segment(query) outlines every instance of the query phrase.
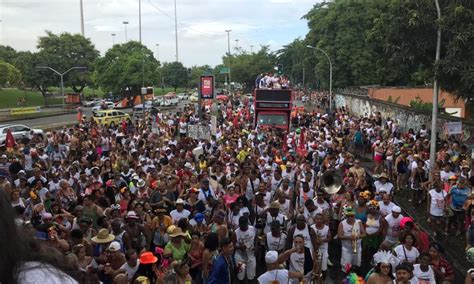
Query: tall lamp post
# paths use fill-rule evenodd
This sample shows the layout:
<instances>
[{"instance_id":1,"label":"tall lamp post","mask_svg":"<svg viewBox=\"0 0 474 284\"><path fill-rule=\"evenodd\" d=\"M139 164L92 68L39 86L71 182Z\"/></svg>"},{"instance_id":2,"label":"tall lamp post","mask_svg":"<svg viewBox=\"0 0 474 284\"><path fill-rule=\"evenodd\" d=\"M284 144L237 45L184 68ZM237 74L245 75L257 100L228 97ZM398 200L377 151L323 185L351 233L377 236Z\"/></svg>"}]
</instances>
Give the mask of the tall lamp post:
<instances>
[{"instance_id":1,"label":"tall lamp post","mask_svg":"<svg viewBox=\"0 0 474 284\"><path fill-rule=\"evenodd\" d=\"M228 29L230 30L225 30L226 34L227 32L228 48L228 69L229 67L228 74L228 93L230 96L231 88L231 59L230 42L230 33L232 30Z\"/></svg>"},{"instance_id":2,"label":"tall lamp post","mask_svg":"<svg viewBox=\"0 0 474 284\"><path fill-rule=\"evenodd\" d=\"M329 64L329 103L329 110L331 113L332 109L332 62L328 54L323 50L317 47L311 46L312 45L307 45L307 48L312 48L310 49L316 50L321 52L325 55L328 60Z\"/></svg>"},{"instance_id":3,"label":"tall lamp post","mask_svg":"<svg viewBox=\"0 0 474 284\"><path fill-rule=\"evenodd\" d=\"M83 0L80 0L80 12L81 28L81 34L84 38L85 35L84 30L84 21L83 4Z\"/></svg>"},{"instance_id":4,"label":"tall lamp post","mask_svg":"<svg viewBox=\"0 0 474 284\"><path fill-rule=\"evenodd\" d=\"M128 40L127 39L127 25L130 23L127 21L123 21L122 23L124 24L125 36L125 42L126 44Z\"/></svg>"},{"instance_id":5,"label":"tall lamp post","mask_svg":"<svg viewBox=\"0 0 474 284\"><path fill-rule=\"evenodd\" d=\"M435 3L437 11L437 41L436 45L435 66L435 75L433 87L433 100L432 119L430 149L430 177L432 177L435 165L436 144L437 136L437 127L438 107L439 89L437 75L437 71L436 66L440 59L441 41L441 34L442 34L440 22L441 20L441 11L439 1L435 0Z\"/></svg>"},{"instance_id":6,"label":"tall lamp post","mask_svg":"<svg viewBox=\"0 0 474 284\"><path fill-rule=\"evenodd\" d=\"M48 69L60 76L61 83L61 87L62 105L63 109L65 108L64 91L64 87L63 76L70 72L71 71L76 69L85 70L88 68L84 67L73 67L62 73L48 66L39 66L35 68L38 69Z\"/></svg>"},{"instance_id":7,"label":"tall lamp post","mask_svg":"<svg viewBox=\"0 0 474 284\"><path fill-rule=\"evenodd\" d=\"M116 34L115 33L111 33L112 38L113 42L113 45L115 45L115 38Z\"/></svg>"},{"instance_id":8,"label":"tall lamp post","mask_svg":"<svg viewBox=\"0 0 474 284\"><path fill-rule=\"evenodd\" d=\"M141 12L141 0L139 0L139 42L142 43L142 27Z\"/></svg>"},{"instance_id":9,"label":"tall lamp post","mask_svg":"<svg viewBox=\"0 0 474 284\"><path fill-rule=\"evenodd\" d=\"M176 62L180 61L179 60L178 51L178 36L177 19L177 5L176 0L174 0L174 4L175 20L175 49L176 55L175 53L176 58Z\"/></svg>"}]
</instances>

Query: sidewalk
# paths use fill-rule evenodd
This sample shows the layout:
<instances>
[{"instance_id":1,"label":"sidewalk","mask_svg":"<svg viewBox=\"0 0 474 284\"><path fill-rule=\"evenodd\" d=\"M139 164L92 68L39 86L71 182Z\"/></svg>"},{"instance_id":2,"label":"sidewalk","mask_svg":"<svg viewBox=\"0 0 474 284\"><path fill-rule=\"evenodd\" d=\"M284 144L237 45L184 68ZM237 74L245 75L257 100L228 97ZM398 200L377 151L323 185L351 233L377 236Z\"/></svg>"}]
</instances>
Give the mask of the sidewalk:
<instances>
[{"instance_id":1,"label":"sidewalk","mask_svg":"<svg viewBox=\"0 0 474 284\"><path fill-rule=\"evenodd\" d=\"M445 254L444 255L448 261L453 267L455 274L455 281L452 283L464 283L464 278L467 270L474 267L467 262L465 254L465 246L466 242L465 238L465 234L463 234L459 237L455 237L454 232L449 232L453 235L445 236L440 236L435 240L444 246L445 250ZM410 197L409 190L402 191L394 196L394 202L398 204L402 209L404 215L413 218L419 227L429 234L430 241L434 241L433 234L434 233L427 221L428 215L426 212L426 202L416 207L415 207L408 200ZM368 173L371 173L375 165L374 165L371 154L367 154L360 158L362 164Z\"/></svg>"}]
</instances>

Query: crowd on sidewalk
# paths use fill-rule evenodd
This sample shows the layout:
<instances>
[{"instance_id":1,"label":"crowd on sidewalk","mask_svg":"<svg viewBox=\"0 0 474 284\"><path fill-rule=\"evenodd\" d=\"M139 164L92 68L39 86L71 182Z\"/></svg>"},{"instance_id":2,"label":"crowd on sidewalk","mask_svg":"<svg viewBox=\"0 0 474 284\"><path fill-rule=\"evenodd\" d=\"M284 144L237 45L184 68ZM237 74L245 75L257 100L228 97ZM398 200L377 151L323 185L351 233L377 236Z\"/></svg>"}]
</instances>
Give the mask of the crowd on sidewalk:
<instances>
[{"instance_id":1,"label":"crowd on sidewalk","mask_svg":"<svg viewBox=\"0 0 474 284\"><path fill-rule=\"evenodd\" d=\"M231 112L218 111L216 134L209 139L192 139L186 136L190 124L210 123L209 113L201 121L194 107L187 107L176 113L160 113L156 116L126 121L113 127L98 125L90 118L73 127L49 132L44 139L22 141L0 153L0 210L4 213L0 219L2 283L229 283L324 283L331 267L343 273L346 283L442 283L454 283L454 269L444 256L445 249L438 241L430 242L429 236L393 202L393 196L402 192L412 194L412 203L423 205L439 238L451 232L466 241L467 255L474 263L474 225L471 229L474 177L471 152L457 137L441 138L434 170L430 172L428 157L430 131L424 127L402 131L397 123L379 113L357 118L341 108L329 113L319 110L298 113L292 120L293 128L287 133L274 129L255 128L246 113L250 113L246 104L230 104ZM375 181L371 179L356 157L373 152ZM327 180L339 180L341 184L336 193L328 190ZM331 254L332 247L338 251L337 259Z\"/></svg>"}]
</instances>

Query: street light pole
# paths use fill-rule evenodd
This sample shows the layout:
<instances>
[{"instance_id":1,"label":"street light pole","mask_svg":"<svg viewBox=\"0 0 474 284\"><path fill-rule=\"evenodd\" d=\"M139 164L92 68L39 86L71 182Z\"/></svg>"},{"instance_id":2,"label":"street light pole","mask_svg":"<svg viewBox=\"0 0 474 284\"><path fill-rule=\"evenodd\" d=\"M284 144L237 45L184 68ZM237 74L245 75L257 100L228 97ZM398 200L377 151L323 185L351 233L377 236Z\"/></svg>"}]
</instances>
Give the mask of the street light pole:
<instances>
[{"instance_id":1,"label":"street light pole","mask_svg":"<svg viewBox=\"0 0 474 284\"><path fill-rule=\"evenodd\" d=\"M254 45L250 45L251 51L251 53L253 53L253 49Z\"/></svg>"},{"instance_id":2,"label":"street light pole","mask_svg":"<svg viewBox=\"0 0 474 284\"><path fill-rule=\"evenodd\" d=\"M84 38L85 35L84 30L84 22L83 5L83 0L80 0L80 9L81 25L81 34Z\"/></svg>"},{"instance_id":3,"label":"street light pole","mask_svg":"<svg viewBox=\"0 0 474 284\"><path fill-rule=\"evenodd\" d=\"M123 21L122 23L124 24L125 36L125 43L126 43L128 42L127 37L127 25L130 23L127 21Z\"/></svg>"},{"instance_id":4,"label":"street light pole","mask_svg":"<svg viewBox=\"0 0 474 284\"><path fill-rule=\"evenodd\" d=\"M176 0L174 0L174 4L175 20L175 46L176 58L176 62L180 61L179 60L178 53L178 37L177 20L177 5Z\"/></svg>"},{"instance_id":5,"label":"street light pole","mask_svg":"<svg viewBox=\"0 0 474 284\"><path fill-rule=\"evenodd\" d=\"M73 67L62 73L48 66L38 66L40 67L36 67L36 69L48 69L60 76L60 80L61 84L60 88L61 88L62 103L62 107L63 109L65 108L64 91L64 85L63 76L70 72L71 71L77 69L82 69L80 70L88 69L85 67Z\"/></svg>"},{"instance_id":6,"label":"street light pole","mask_svg":"<svg viewBox=\"0 0 474 284\"><path fill-rule=\"evenodd\" d=\"M142 28L141 13L141 0L139 0L139 42L142 43Z\"/></svg>"},{"instance_id":7,"label":"street light pole","mask_svg":"<svg viewBox=\"0 0 474 284\"><path fill-rule=\"evenodd\" d=\"M115 38L116 34L115 33L111 33L111 34L113 41L113 45L115 45Z\"/></svg>"},{"instance_id":8,"label":"street light pole","mask_svg":"<svg viewBox=\"0 0 474 284\"><path fill-rule=\"evenodd\" d=\"M332 109L332 62L328 54L323 50L317 47L314 47L310 45L307 45L307 47L313 49L313 50L317 50L321 52L325 55L328 60L330 69L329 72L329 110L331 113Z\"/></svg>"},{"instance_id":9,"label":"street light pole","mask_svg":"<svg viewBox=\"0 0 474 284\"><path fill-rule=\"evenodd\" d=\"M239 46L239 39L235 39L236 45L236 50L238 50Z\"/></svg>"},{"instance_id":10,"label":"street light pole","mask_svg":"<svg viewBox=\"0 0 474 284\"><path fill-rule=\"evenodd\" d=\"M229 67L228 74L228 93L230 96L231 88L231 59L230 42L230 33L232 30L228 29L230 30L225 30L226 34L227 32L228 46L228 69Z\"/></svg>"},{"instance_id":11,"label":"street light pole","mask_svg":"<svg viewBox=\"0 0 474 284\"><path fill-rule=\"evenodd\" d=\"M433 87L433 100L432 117L432 121L430 143L430 177L434 176L433 175L435 164L436 145L437 135L437 129L438 107L439 89L437 75L437 64L440 60L441 40L441 36L442 34L440 22L441 20L441 11L439 1L435 0L435 3L437 11L437 41L436 46L435 65L435 75Z\"/></svg>"}]
</instances>

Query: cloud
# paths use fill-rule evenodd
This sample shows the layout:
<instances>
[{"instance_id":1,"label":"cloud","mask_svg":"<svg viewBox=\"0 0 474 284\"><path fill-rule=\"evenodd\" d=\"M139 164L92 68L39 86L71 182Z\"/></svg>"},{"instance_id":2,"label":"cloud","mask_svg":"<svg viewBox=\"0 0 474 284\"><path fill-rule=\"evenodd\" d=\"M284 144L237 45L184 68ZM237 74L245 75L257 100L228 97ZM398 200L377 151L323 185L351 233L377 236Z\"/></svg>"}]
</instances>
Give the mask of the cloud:
<instances>
[{"instance_id":1,"label":"cloud","mask_svg":"<svg viewBox=\"0 0 474 284\"><path fill-rule=\"evenodd\" d=\"M245 50L250 50L250 45L254 45L254 50L263 44L269 44L274 51L298 37L303 37L307 32L307 23L299 18L313 7L315 1L305 0L176 0L178 11L179 58L186 66L207 64L214 65L221 63L221 59L227 50L227 35L224 30L231 29L231 43L232 49L237 44L234 40L239 39L238 45ZM46 29L56 33L67 32L80 33L79 0L2 0L0 7L0 44L7 44L19 50L35 50L38 37L44 35ZM83 0L86 37L90 38L102 55L112 46L112 33L116 34L115 43L122 43L125 39L123 21L128 21L127 36L129 40L139 40L138 0ZM159 56L161 61L171 61L175 59L174 0L142 0L142 42L156 53L156 43L160 43Z\"/></svg>"}]
</instances>

